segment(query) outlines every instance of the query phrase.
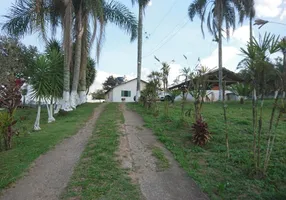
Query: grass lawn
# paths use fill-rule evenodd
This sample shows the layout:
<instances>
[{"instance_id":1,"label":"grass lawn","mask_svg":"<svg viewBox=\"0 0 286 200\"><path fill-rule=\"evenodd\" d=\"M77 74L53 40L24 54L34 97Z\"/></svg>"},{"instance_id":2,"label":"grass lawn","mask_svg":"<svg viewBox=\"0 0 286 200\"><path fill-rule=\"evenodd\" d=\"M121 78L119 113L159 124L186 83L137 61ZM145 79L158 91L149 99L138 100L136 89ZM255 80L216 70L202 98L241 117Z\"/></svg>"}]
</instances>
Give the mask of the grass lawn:
<instances>
[{"instance_id":1,"label":"grass lawn","mask_svg":"<svg viewBox=\"0 0 286 200\"><path fill-rule=\"evenodd\" d=\"M139 188L131 183L131 179L127 176L127 172L121 168L119 163L116 159L115 153L118 149L120 132L119 131L119 124L124 122L123 116L119 109L119 104L108 104L98 120L92 137L89 142L77 166L71 179L66 192L63 196L64 199L80 199L89 200L93 199L116 200L136 200L140 198Z\"/></svg>"},{"instance_id":2,"label":"grass lawn","mask_svg":"<svg viewBox=\"0 0 286 200\"><path fill-rule=\"evenodd\" d=\"M19 116L26 118L21 122L17 123L17 126L22 133L18 136L15 136L13 140L13 145L12 149L8 151L4 151L0 152L0 190L6 187L21 177L25 171L31 165L33 161L41 155L49 150L65 138L69 137L75 134L80 127L84 124L92 113L94 108L99 104L85 104L78 107L77 110L68 113L64 116L57 116L56 119L57 121L51 124L47 124L47 114L46 109L43 109L41 115L41 126L42 130L38 132L33 132L32 130L37 111L38 110L30 108L24 109L18 109L15 117L21 117ZM30 132L29 134L25 134L21 131Z\"/></svg>"},{"instance_id":3,"label":"grass lawn","mask_svg":"<svg viewBox=\"0 0 286 200\"><path fill-rule=\"evenodd\" d=\"M151 128L157 136L160 141L170 150L183 169L188 173L209 196L212 199L286 199L286 130L286 121L280 123L277 132L276 142L272 154L271 161L266 178L258 179L254 178L253 173L253 164L251 153L253 140L252 131L252 112L251 101L242 106L237 102L228 102L227 114L229 121L229 140L231 157L228 161L226 158L225 137L222 105L220 103L204 104L203 109L203 115L209 126L209 129L212 133L212 138L209 144L202 148L194 145L191 141L192 135L190 125L193 119L187 118L187 124L180 122L180 102L169 108L169 117L163 116L163 103L159 104L160 114L158 117L154 117L152 113L144 108L139 104L126 104L129 108L138 112L143 117L147 127ZM264 117L265 121L263 130L267 130L272 106L272 100L265 103ZM264 131L263 135L262 154L266 149L266 132ZM187 106L189 108L193 106L190 102Z\"/></svg>"}]
</instances>

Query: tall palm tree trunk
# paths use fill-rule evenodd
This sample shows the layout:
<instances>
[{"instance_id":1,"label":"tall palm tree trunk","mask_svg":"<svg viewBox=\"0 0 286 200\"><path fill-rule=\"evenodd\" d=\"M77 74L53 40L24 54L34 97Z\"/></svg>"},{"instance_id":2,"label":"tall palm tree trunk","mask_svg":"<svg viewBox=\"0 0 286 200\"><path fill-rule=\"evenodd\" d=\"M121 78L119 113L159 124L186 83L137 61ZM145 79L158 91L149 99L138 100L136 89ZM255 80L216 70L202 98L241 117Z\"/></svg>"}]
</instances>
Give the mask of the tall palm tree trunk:
<instances>
[{"instance_id":1,"label":"tall palm tree trunk","mask_svg":"<svg viewBox=\"0 0 286 200\"><path fill-rule=\"evenodd\" d=\"M80 72L79 89L79 104L81 104L86 103L87 99L87 95L86 80L86 72L88 56L87 45L87 33L86 28L85 26L85 30L83 34L82 40L81 57ZM87 24L83 25L86 26L86 25Z\"/></svg>"},{"instance_id":2,"label":"tall palm tree trunk","mask_svg":"<svg viewBox=\"0 0 286 200\"><path fill-rule=\"evenodd\" d=\"M84 30L82 22L82 6L81 4L76 18L77 35L76 37L75 62L73 74L73 78L71 96L71 107L75 109L78 104L78 89L80 72L81 62L82 41Z\"/></svg>"},{"instance_id":3,"label":"tall palm tree trunk","mask_svg":"<svg viewBox=\"0 0 286 200\"><path fill-rule=\"evenodd\" d=\"M250 16L249 24L250 30L250 42L252 45L253 41L253 18L254 17Z\"/></svg>"},{"instance_id":4,"label":"tall palm tree trunk","mask_svg":"<svg viewBox=\"0 0 286 200\"><path fill-rule=\"evenodd\" d=\"M71 38L72 22L72 1L70 0L64 0L65 6L65 13L63 19L64 42L63 47L64 45L64 84L63 93L63 97L60 108L66 111L71 111L72 109L70 105L70 72L72 56L72 42Z\"/></svg>"},{"instance_id":5,"label":"tall palm tree trunk","mask_svg":"<svg viewBox=\"0 0 286 200\"><path fill-rule=\"evenodd\" d=\"M283 77L283 88L282 99L284 100L285 99L286 87L286 49L283 49L283 64L284 68Z\"/></svg>"},{"instance_id":6,"label":"tall palm tree trunk","mask_svg":"<svg viewBox=\"0 0 286 200\"><path fill-rule=\"evenodd\" d=\"M142 56L142 42L143 33L142 35L143 29L143 11L144 7L141 2L140 4L139 2L139 14L138 31L138 44L137 67L137 81L136 98L137 103L139 100L141 88L141 74Z\"/></svg>"},{"instance_id":7,"label":"tall palm tree trunk","mask_svg":"<svg viewBox=\"0 0 286 200\"><path fill-rule=\"evenodd\" d=\"M223 88L222 81L223 77L222 64L222 34L221 30L222 26L222 20L219 19L219 36L218 40L219 38L218 44L219 48L218 46L218 57L219 73L219 101L222 101L222 94Z\"/></svg>"}]
</instances>

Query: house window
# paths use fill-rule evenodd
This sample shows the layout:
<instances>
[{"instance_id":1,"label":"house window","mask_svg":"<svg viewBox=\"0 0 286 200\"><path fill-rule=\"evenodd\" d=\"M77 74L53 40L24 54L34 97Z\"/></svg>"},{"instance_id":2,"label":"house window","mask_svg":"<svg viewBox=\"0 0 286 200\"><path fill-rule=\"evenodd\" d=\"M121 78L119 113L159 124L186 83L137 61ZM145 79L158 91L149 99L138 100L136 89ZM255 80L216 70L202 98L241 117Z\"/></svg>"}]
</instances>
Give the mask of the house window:
<instances>
[{"instance_id":1,"label":"house window","mask_svg":"<svg viewBox=\"0 0 286 200\"><path fill-rule=\"evenodd\" d=\"M121 92L121 97L131 97L131 91L123 90Z\"/></svg>"}]
</instances>

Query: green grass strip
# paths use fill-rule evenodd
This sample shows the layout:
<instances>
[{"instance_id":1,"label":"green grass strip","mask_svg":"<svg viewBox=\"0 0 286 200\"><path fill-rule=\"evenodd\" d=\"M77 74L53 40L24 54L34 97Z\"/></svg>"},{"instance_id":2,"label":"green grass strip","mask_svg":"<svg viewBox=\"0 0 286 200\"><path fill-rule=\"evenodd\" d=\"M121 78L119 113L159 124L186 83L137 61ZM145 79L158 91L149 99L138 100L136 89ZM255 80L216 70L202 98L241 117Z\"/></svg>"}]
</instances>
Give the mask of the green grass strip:
<instances>
[{"instance_id":1,"label":"green grass strip","mask_svg":"<svg viewBox=\"0 0 286 200\"><path fill-rule=\"evenodd\" d=\"M157 158L157 160L156 164L159 171L162 171L170 167L169 161L166 157L164 153L161 148L157 147L154 147L152 150L152 155Z\"/></svg>"},{"instance_id":2,"label":"green grass strip","mask_svg":"<svg viewBox=\"0 0 286 200\"><path fill-rule=\"evenodd\" d=\"M120 168L120 164L116 159L115 153L118 149L120 132L119 131L119 124L124 122L123 116L119 109L119 104L108 104L105 108L97 122L92 138L91 138L71 179L66 192L63 196L64 199L82 199L87 200L91 199L112 200L133 200L140 199L140 193L137 187L131 183L131 179L127 176L127 172Z\"/></svg>"},{"instance_id":3,"label":"green grass strip","mask_svg":"<svg viewBox=\"0 0 286 200\"><path fill-rule=\"evenodd\" d=\"M88 119L92 115L94 108L99 104L85 104L78 107L75 111L69 112L64 115L60 116L56 116L56 122L48 124L47 121L47 113L45 108L41 114L41 126L42 130L37 132L32 132L33 124L36 117L37 110L32 108L26 109L18 109L16 113L17 117L21 117L25 118L25 120L16 124L20 131L22 131L24 127L26 132L30 130L31 134L23 134L23 132L17 137L16 135L13 140L13 148L8 151L4 151L0 152L0 190L6 187L18 179L22 176L24 171L28 169L35 159L36 159L42 154L49 150L64 139L73 135L77 132Z\"/></svg>"},{"instance_id":4,"label":"green grass strip","mask_svg":"<svg viewBox=\"0 0 286 200\"><path fill-rule=\"evenodd\" d=\"M286 177L285 173L286 169L286 151L285 144L286 138L285 129L286 125L285 120L281 122L277 129L277 135L271 159L271 163L268 170L266 177L258 179L253 176L254 168L251 151L253 143L252 126L252 108L251 101L247 101L243 106L237 102L228 102L227 112L229 124L229 140L231 159L226 159L225 137L223 115L223 111L220 103L205 103L203 106L203 116L209 126L212 136L210 142L203 148L192 144L192 132L191 130L192 118L185 118L186 123L182 122L181 117L181 102L177 102L169 108L169 117L164 116L164 103L158 103L159 115L154 117L153 112L143 107L139 104L132 103L126 104L128 108L138 112L143 118L145 122L145 126L153 130L157 137L173 155L183 169L194 179L204 192L208 193L210 199L255 199L259 200L264 199L286 199ZM272 110L273 100L268 100L264 102L264 123L261 143L262 147L262 153L265 153L267 142L266 132L268 129L268 121ZM192 108L194 103L187 103L186 108Z\"/></svg>"}]
</instances>

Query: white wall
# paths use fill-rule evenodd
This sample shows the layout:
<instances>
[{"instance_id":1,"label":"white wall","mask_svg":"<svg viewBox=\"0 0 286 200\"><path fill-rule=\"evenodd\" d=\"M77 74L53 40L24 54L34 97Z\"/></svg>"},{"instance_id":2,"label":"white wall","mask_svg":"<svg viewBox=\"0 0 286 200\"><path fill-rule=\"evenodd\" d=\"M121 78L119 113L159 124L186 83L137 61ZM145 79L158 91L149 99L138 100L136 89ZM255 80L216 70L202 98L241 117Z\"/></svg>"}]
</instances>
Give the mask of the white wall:
<instances>
[{"instance_id":1,"label":"white wall","mask_svg":"<svg viewBox=\"0 0 286 200\"><path fill-rule=\"evenodd\" d=\"M211 102L214 102L219 100L219 90L207 90L206 93L209 98ZM187 100L190 101L194 101L194 97L193 99L192 95L188 94L187 96ZM175 101L180 101L182 100L182 96L180 95L178 95L175 99ZM232 93L231 91L226 90L225 93L225 95ZM236 100L240 99L238 98L238 96ZM226 99L227 101L227 97L225 97ZM206 98L205 101L207 101Z\"/></svg>"},{"instance_id":2,"label":"white wall","mask_svg":"<svg viewBox=\"0 0 286 200\"><path fill-rule=\"evenodd\" d=\"M134 96L136 96L136 91L137 81L136 79L134 80L129 82L118 86L113 89L113 90L109 92L112 97L112 102L122 102L121 98L125 98L125 102L134 102ZM131 91L131 96L129 97L121 97L121 92L122 90ZM145 89L146 85L147 84L141 81L141 91Z\"/></svg>"},{"instance_id":3,"label":"white wall","mask_svg":"<svg viewBox=\"0 0 286 200\"><path fill-rule=\"evenodd\" d=\"M105 95L105 100L108 102L112 102L113 96L113 89L112 89L107 93Z\"/></svg>"}]
</instances>

